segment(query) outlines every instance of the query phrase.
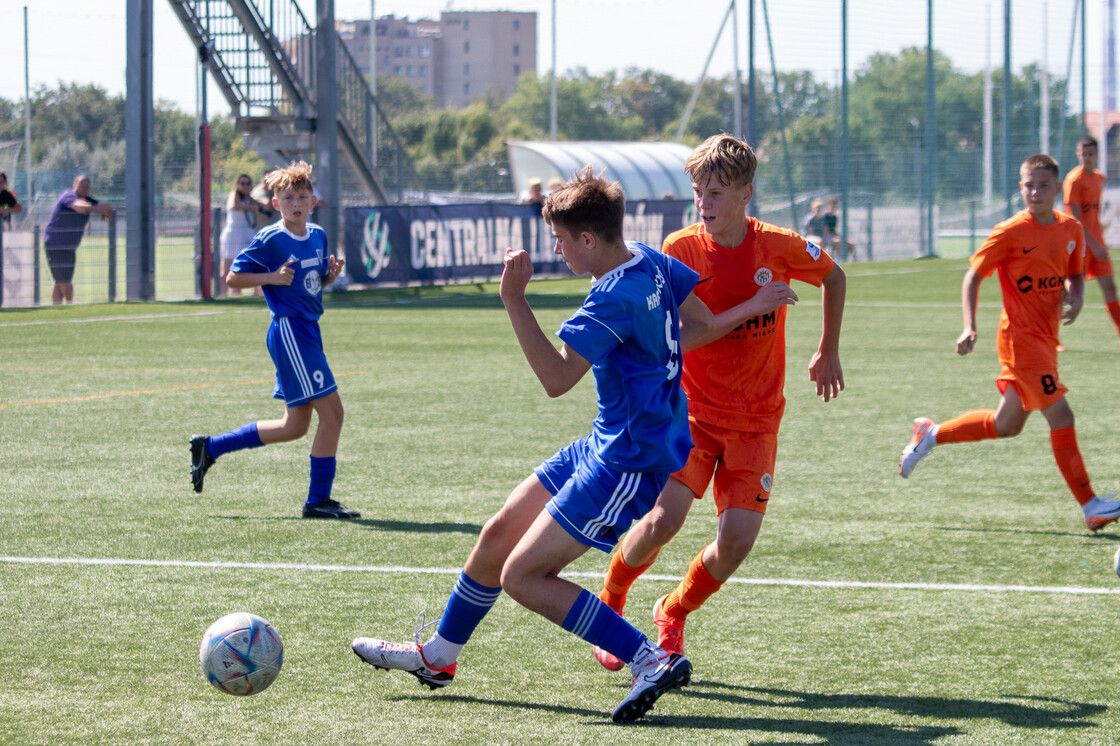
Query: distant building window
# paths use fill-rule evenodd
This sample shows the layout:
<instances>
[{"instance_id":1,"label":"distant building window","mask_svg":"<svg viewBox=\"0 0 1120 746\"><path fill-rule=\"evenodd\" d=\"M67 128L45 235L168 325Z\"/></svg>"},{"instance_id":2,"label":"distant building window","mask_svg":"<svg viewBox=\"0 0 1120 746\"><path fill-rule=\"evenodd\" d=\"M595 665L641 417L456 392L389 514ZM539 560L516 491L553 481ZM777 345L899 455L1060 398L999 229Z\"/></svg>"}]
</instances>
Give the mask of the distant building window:
<instances>
[{"instance_id":1,"label":"distant building window","mask_svg":"<svg viewBox=\"0 0 1120 746\"><path fill-rule=\"evenodd\" d=\"M464 30L465 30L469 29L470 25L470 20L466 18L463 22L463 26Z\"/></svg>"},{"instance_id":2,"label":"distant building window","mask_svg":"<svg viewBox=\"0 0 1120 746\"><path fill-rule=\"evenodd\" d=\"M362 35L369 35L370 31L370 24L366 23L362 28Z\"/></svg>"},{"instance_id":3,"label":"distant building window","mask_svg":"<svg viewBox=\"0 0 1120 746\"><path fill-rule=\"evenodd\" d=\"M513 49L513 56L519 56L519 45L514 44Z\"/></svg>"},{"instance_id":4,"label":"distant building window","mask_svg":"<svg viewBox=\"0 0 1120 746\"><path fill-rule=\"evenodd\" d=\"M385 55L384 60L384 64L387 66L391 65L392 61L392 57L389 55Z\"/></svg>"},{"instance_id":5,"label":"distant building window","mask_svg":"<svg viewBox=\"0 0 1120 746\"><path fill-rule=\"evenodd\" d=\"M520 75L521 70L519 65L514 65L513 67L513 71L514 77L519 77Z\"/></svg>"},{"instance_id":6,"label":"distant building window","mask_svg":"<svg viewBox=\"0 0 1120 746\"><path fill-rule=\"evenodd\" d=\"M470 92L470 83L468 82L464 83L463 90L464 97L465 96L469 96Z\"/></svg>"},{"instance_id":7,"label":"distant building window","mask_svg":"<svg viewBox=\"0 0 1120 746\"><path fill-rule=\"evenodd\" d=\"M419 68L419 76L426 77L429 73L429 69L427 65L421 65Z\"/></svg>"},{"instance_id":8,"label":"distant building window","mask_svg":"<svg viewBox=\"0 0 1120 746\"><path fill-rule=\"evenodd\" d=\"M395 74L398 76L402 76L404 73L404 68L401 66L396 66L395 69Z\"/></svg>"},{"instance_id":9,"label":"distant building window","mask_svg":"<svg viewBox=\"0 0 1120 746\"><path fill-rule=\"evenodd\" d=\"M403 57L403 49L400 47L395 47L393 52L394 56L398 58Z\"/></svg>"},{"instance_id":10,"label":"distant building window","mask_svg":"<svg viewBox=\"0 0 1120 746\"><path fill-rule=\"evenodd\" d=\"M513 30L515 31L519 30L519 19L514 19L513 22Z\"/></svg>"},{"instance_id":11,"label":"distant building window","mask_svg":"<svg viewBox=\"0 0 1120 746\"><path fill-rule=\"evenodd\" d=\"M470 66L469 64L465 64L463 68L463 72L464 76L470 76Z\"/></svg>"},{"instance_id":12,"label":"distant building window","mask_svg":"<svg viewBox=\"0 0 1120 746\"><path fill-rule=\"evenodd\" d=\"M416 48L413 46L411 46L407 48L407 57L415 57L416 55Z\"/></svg>"},{"instance_id":13,"label":"distant building window","mask_svg":"<svg viewBox=\"0 0 1120 746\"><path fill-rule=\"evenodd\" d=\"M422 58L426 58L430 57L430 46L422 46L419 51Z\"/></svg>"},{"instance_id":14,"label":"distant building window","mask_svg":"<svg viewBox=\"0 0 1120 746\"><path fill-rule=\"evenodd\" d=\"M469 41L464 43L464 53L469 53L470 51L470 43Z\"/></svg>"},{"instance_id":15,"label":"distant building window","mask_svg":"<svg viewBox=\"0 0 1120 746\"><path fill-rule=\"evenodd\" d=\"M416 67L411 65L407 67L407 76L411 77L415 77L416 73Z\"/></svg>"},{"instance_id":16,"label":"distant building window","mask_svg":"<svg viewBox=\"0 0 1120 746\"><path fill-rule=\"evenodd\" d=\"M385 25L378 24L376 28L376 36L385 36L387 33L387 29Z\"/></svg>"}]
</instances>

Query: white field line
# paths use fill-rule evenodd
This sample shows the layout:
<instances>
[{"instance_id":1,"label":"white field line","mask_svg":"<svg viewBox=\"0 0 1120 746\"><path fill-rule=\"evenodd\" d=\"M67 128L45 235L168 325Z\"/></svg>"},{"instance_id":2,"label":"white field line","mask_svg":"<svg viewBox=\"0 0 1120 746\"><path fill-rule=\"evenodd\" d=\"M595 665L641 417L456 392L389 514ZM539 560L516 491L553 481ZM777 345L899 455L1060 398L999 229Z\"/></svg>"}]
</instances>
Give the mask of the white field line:
<instances>
[{"instance_id":1,"label":"white field line","mask_svg":"<svg viewBox=\"0 0 1120 746\"><path fill-rule=\"evenodd\" d=\"M223 309L173 313L157 313L74 318L70 319L54 319L23 321L0 322L0 327L10 327L48 325L90 323L104 322L180 318L219 315L230 313L246 313L253 309Z\"/></svg>"},{"instance_id":2,"label":"white field line","mask_svg":"<svg viewBox=\"0 0 1120 746\"><path fill-rule=\"evenodd\" d=\"M162 567L181 568L234 569L328 572L378 573L383 574L428 574L457 575L462 571L457 568L428 568L403 566L322 565L298 563L262 563L172 560L146 560L111 558L68 558L0 556L0 564L112 566ZM1076 595L1120 595L1120 588L1096 588L1072 586L1051 586L907 583L748 578L732 578L727 583L748 585L804 587L838 589L871 589L937 591L980 593L1030 593ZM679 582L680 576L648 574L641 575L640 580ZM603 573L569 572L565 576L603 579Z\"/></svg>"}]
</instances>

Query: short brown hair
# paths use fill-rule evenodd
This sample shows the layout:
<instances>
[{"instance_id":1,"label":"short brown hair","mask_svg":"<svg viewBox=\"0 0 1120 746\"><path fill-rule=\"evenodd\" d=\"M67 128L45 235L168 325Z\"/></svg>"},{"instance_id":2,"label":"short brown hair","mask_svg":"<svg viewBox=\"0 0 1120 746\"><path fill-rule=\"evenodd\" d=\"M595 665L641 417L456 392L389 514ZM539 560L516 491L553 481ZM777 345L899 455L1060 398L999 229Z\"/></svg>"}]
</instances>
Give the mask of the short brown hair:
<instances>
[{"instance_id":1,"label":"short brown hair","mask_svg":"<svg viewBox=\"0 0 1120 746\"><path fill-rule=\"evenodd\" d=\"M704 143L697 147L686 161L684 170L696 183L713 176L724 186L738 186L752 184L757 167L757 157L746 142L729 134L723 133L708 138Z\"/></svg>"},{"instance_id":2,"label":"short brown hair","mask_svg":"<svg viewBox=\"0 0 1120 746\"><path fill-rule=\"evenodd\" d=\"M542 218L551 226L560 226L573 233L591 232L610 244L621 240L625 213L625 197L621 186L616 182L609 181L600 174L595 176L592 166L586 164L572 179L552 191L546 199L542 209Z\"/></svg>"},{"instance_id":3,"label":"short brown hair","mask_svg":"<svg viewBox=\"0 0 1120 746\"><path fill-rule=\"evenodd\" d=\"M1031 171L1037 169L1045 169L1049 171L1057 178L1060 174L1060 169L1056 160L1052 157L1046 154L1036 154L1026 159L1021 166L1021 171Z\"/></svg>"},{"instance_id":4,"label":"short brown hair","mask_svg":"<svg viewBox=\"0 0 1120 746\"><path fill-rule=\"evenodd\" d=\"M1097 139L1091 136L1087 135L1080 139L1077 144L1079 149L1086 146L1091 146L1094 148L1098 148L1098 143Z\"/></svg>"},{"instance_id":5,"label":"short brown hair","mask_svg":"<svg viewBox=\"0 0 1120 746\"><path fill-rule=\"evenodd\" d=\"M310 193L314 191L311 179L312 166L303 161L289 163L287 167L272 171L265 175L263 180L265 188L271 192L277 192L302 187L306 188Z\"/></svg>"}]
</instances>

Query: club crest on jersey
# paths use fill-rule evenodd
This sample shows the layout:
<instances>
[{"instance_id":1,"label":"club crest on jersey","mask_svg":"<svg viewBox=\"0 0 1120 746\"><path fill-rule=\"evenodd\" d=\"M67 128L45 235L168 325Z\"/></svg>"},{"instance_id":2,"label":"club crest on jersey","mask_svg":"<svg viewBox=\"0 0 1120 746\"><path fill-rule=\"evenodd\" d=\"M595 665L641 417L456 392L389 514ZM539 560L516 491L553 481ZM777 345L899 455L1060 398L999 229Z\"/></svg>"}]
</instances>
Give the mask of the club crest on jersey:
<instances>
[{"instance_id":1,"label":"club crest on jersey","mask_svg":"<svg viewBox=\"0 0 1120 746\"><path fill-rule=\"evenodd\" d=\"M322 291L322 286L320 273L316 270L310 270L305 275L303 281L303 285L306 291L312 295L317 295Z\"/></svg>"},{"instance_id":2,"label":"club crest on jersey","mask_svg":"<svg viewBox=\"0 0 1120 746\"><path fill-rule=\"evenodd\" d=\"M773 272L768 268L763 267L757 270L754 276L754 280L759 287L765 286L773 280Z\"/></svg>"},{"instance_id":3,"label":"club crest on jersey","mask_svg":"<svg viewBox=\"0 0 1120 746\"><path fill-rule=\"evenodd\" d=\"M1072 254L1076 247L1076 243L1075 239L1068 242L1067 251L1068 254Z\"/></svg>"},{"instance_id":4,"label":"club crest on jersey","mask_svg":"<svg viewBox=\"0 0 1120 746\"><path fill-rule=\"evenodd\" d=\"M768 493L771 491L772 485L772 475L769 473L764 473L761 477L760 482L763 490Z\"/></svg>"},{"instance_id":5,"label":"club crest on jersey","mask_svg":"<svg viewBox=\"0 0 1120 746\"><path fill-rule=\"evenodd\" d=\"M819 260L821 253L821 248L812 242L813 241L806 240L806 244L805 251L811 256L814 261Z\"/></svg>"}]
</instances>

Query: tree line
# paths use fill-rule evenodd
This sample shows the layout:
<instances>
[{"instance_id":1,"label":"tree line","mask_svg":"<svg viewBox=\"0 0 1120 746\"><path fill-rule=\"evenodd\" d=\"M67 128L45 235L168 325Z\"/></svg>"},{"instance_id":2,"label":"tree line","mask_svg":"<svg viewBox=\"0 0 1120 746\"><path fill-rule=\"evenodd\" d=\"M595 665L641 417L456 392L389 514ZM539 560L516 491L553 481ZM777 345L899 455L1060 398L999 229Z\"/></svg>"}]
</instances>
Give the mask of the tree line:
<instances>
[{"instance_id":1,"label":"tree line","mask_svg":"<svg viewBox=\"0 0 1120 746\"><path fill-rule=\"evenodd\" d=\"M486 94L464 109L437 109L432 99L399 78L383 77L378 80L379 101L428 188L462 191L508 191L509 184L506 140L547 140L550 114L550 77L527 72L508 99ZM926 125L926 49L912 46L897 53L876 53L857 68L849 83L849 147L852 184L862 190L907 198L904 171L917 182ZM756 146L772 191L789 189L783 153L791 152L789 172L797 189L835 188L841 123L839 90L803 70L759 75L755 88ZM558 133L561 140L673 140L695 85L653 70L634 68L595 76L579 67L558 79ZM95 85L61 84L56 88L39 87L32 96L33 163L36 171L88 170L102 185L124 192L124 100ZM979 191L984 74L956 70L945 55L934 53L939 197ZM192 192L195 188L195 117L161 101L154 111L157 180L164 192ZM1032 64L1012 77L1011 163L997 163L997 174L1013 179L1021 158L1039 150L1041 71ZM715 132L745 130L734 122L734 78L706 79L681 140L694 145ZM238 173L260 174L265 165L255 154L245 151L232 118L219 116L210 123L216 193L225 192ZM1065 142L1050 145L1064 165L1083 126L1062 104L1067 82L1051 76L1051 133L1065 132ZM23 103L0 100L0 141L23 138ZM994 72L996 154L1002 153L1002 72ZM744 112L750 93L744 89Z\"/></svg>"}]
</instances>

